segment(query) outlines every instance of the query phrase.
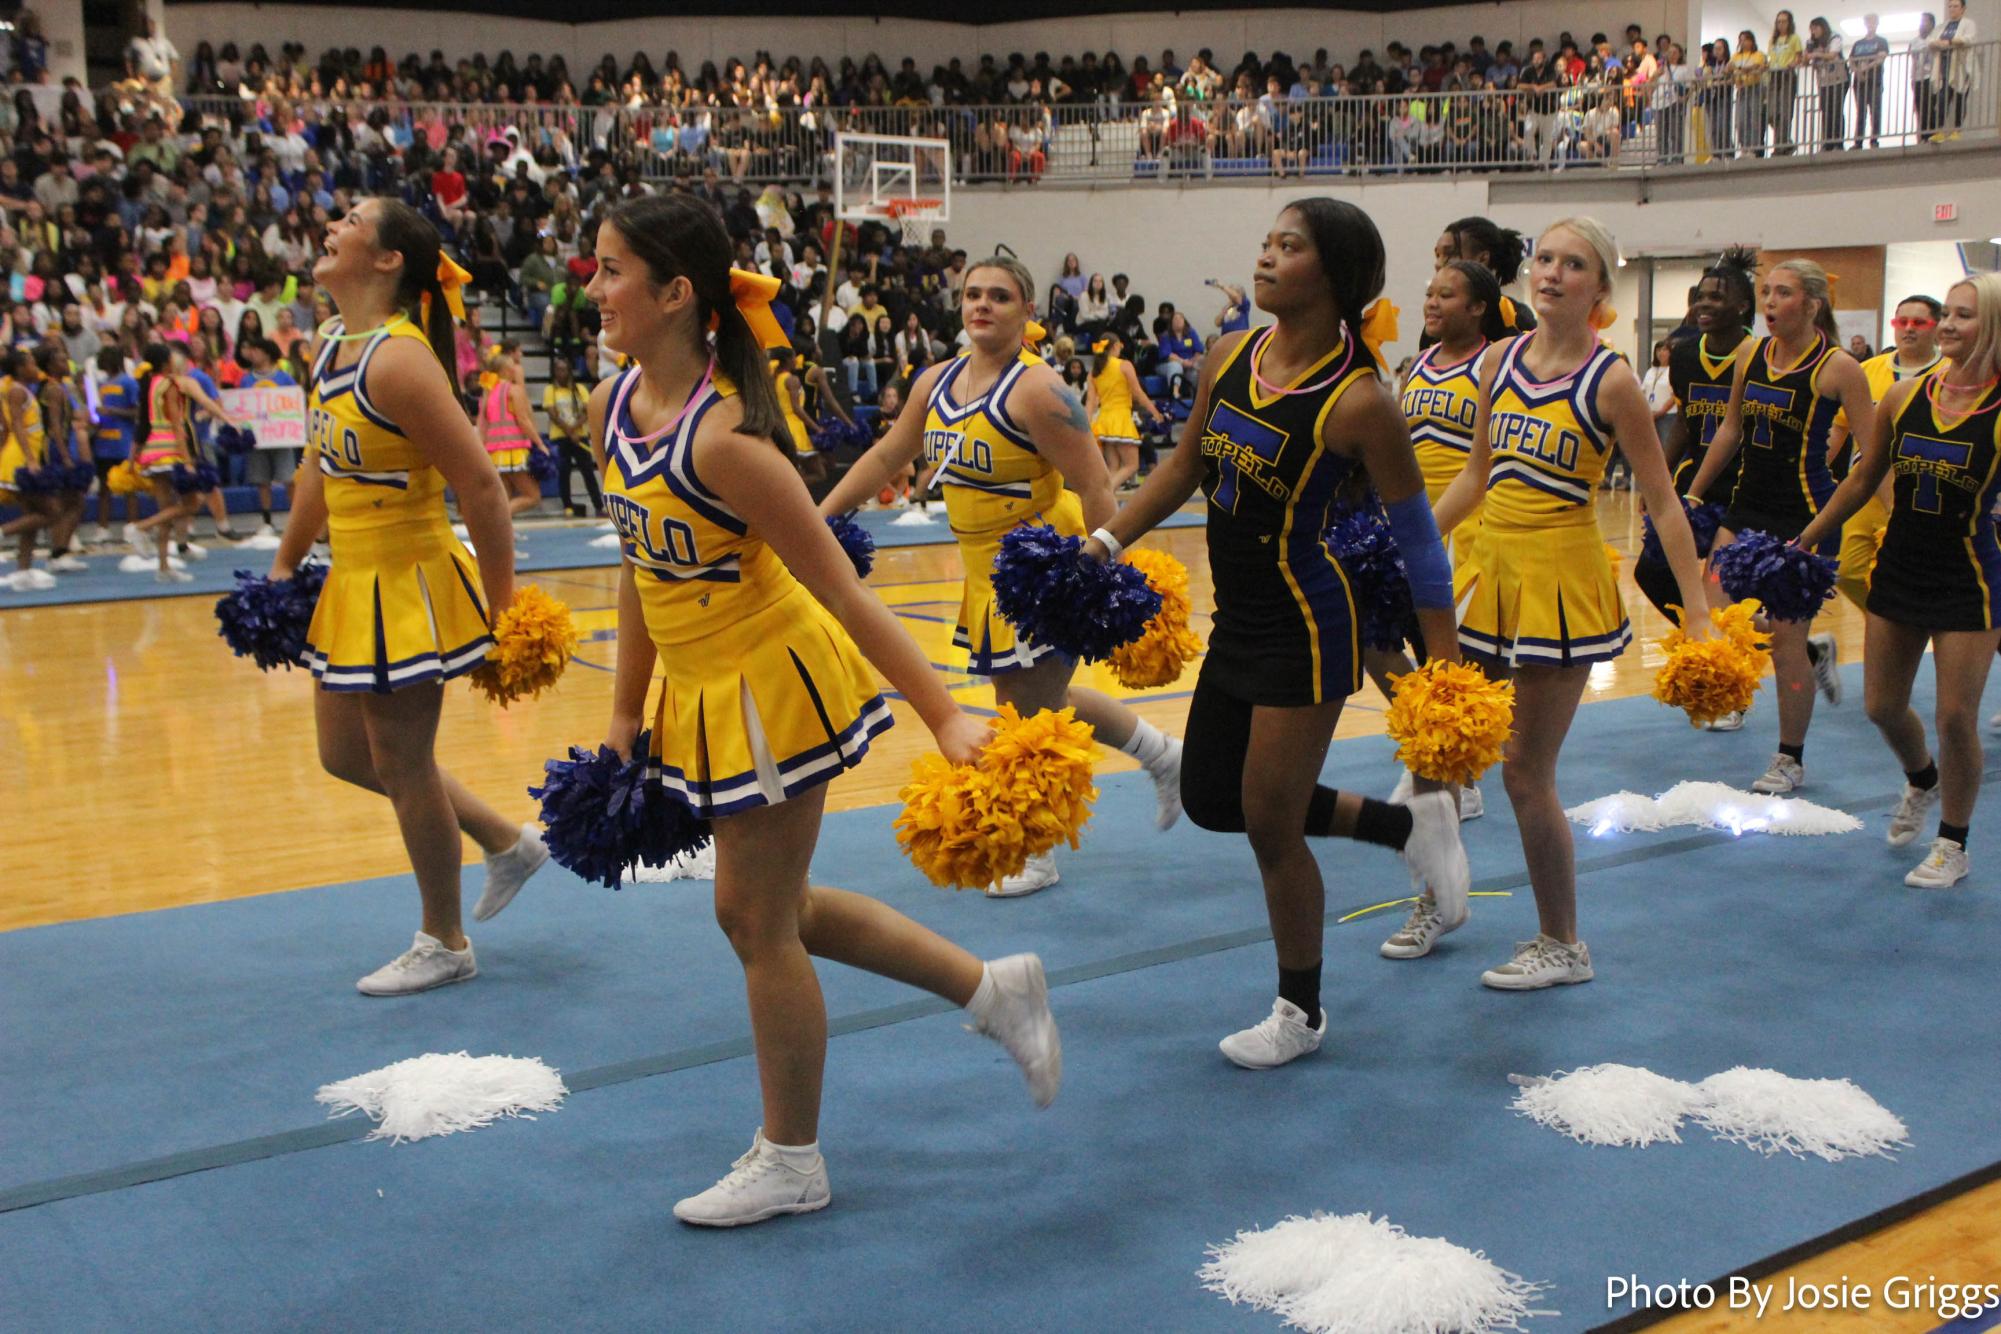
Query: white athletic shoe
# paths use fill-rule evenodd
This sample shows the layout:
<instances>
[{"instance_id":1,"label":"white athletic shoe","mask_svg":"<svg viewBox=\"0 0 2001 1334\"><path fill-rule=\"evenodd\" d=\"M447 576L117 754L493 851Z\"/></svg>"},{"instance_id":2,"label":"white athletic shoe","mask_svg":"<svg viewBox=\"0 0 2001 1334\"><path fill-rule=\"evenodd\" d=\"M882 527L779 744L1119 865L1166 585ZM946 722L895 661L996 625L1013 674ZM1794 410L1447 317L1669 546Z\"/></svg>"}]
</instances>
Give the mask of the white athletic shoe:
<instances>
[{"instance_id":1,"label":"white athletic shoe","mask_svg":"<svg viewBox=\"0 0 2001 1334\"><path fill-rule=\"evenodd\" d=\"M1180 788L1183 742L1179 737L1166 737L1167 750L1161 759L1146 768L1155 786L1157 805L1156 826L1162 832L1171 828L1181 817L1183 810Z\"/></svg>"},{"instance_id":2,"label":"white athletic shoe","mask_svg":"<svg viewBox=\"0 0 2001 1334\"><path fill-rule=\"evenodd\" d=\"M183 569L170 568L155 573L155 582L159 584L182 584L193 582L194 576Z\"/></svg>"},{"instance_id":3,"label":"white athletic shoe","mask_svg":"<svg viewBox=\"0 0 2001 1334\"><path fill-rule=\"evenodd\" d=\"M1744 724L1745 714L1741 711L1732 711L1714 719L1707 725L1706 730L1719 733L1734 732L1741 730Z\"/></svg>"},{"instance_id":4,"label":"white athletic shoe","mask_svg":"<svg viewBox=\"0 0 2001 1334\"><path fill-rule=\"evenodd\" d=\"M1917 888L1949 888L1969 875L1970 865L1968 855L1963 845L1945 837L1936 837L1927 857L1905 877L1905 885Z\"/></svg>"},{"instance_id":5,"label":"white athletic shoe","mask_svg":"<svg viewBox=\"0 0 2001 1334\"><path fill-rule=\"evenodd\" d=\"M1282 998L1277 998L1270 1015L1253 1027L1231 1034L1219 1043L1219 1050L1233 1063L1243 1068L1260 1070L1274 1068L1317 1050L1323 1040L1327 1026L1327 1014L1323 1005L1318 1027L1309 1027L1303 1010Z\"/></svg>"},{"instance_id":6,"label":"white athletic shoe","mask_svg":"<svg viewBox=\"0 0 2001 1334\"><path fill-rule=\"evenodd\" d=\"M526 881L549 860L549 851L535 826L524 824L517 844L506 852L484 858L485 882L482 893L473 911L474 920L482 922L489 920L508 906Z\"/></svg>"},{"instance_id":7,"label":"white athletic shoe","mask_svg":"<svg viewBox=\"0 0 2001 1334\"><path fill-rule=\"evenodd\" d=\"M1477 784L1468 784L1459 789L1459 817L1461 824L1482 818L1484 814L1484 798L1481 790Z\"/></svg>"},{"instance_id":8,"label":"white athletic shoe","mask_svg":"<svg viewBox=\"0 0 2001 1334\"><path fill-rule=\"evenodd\" d=\"M1831 633L1810 635L1808 644L1819 651L1812 664L1813 675L1818 689L1831 705L1840 705L1843 695L1842 681L1839 672L1838 643Z\"/></svg>"},{"instance_id":9,"label":"white athletic shoe","mask_svg":"<svg viewBox=\"0 0 2001 1334\"><path fill-rule=\"evenodd\" d=\"M1406 805L1414 794L1414 776L1409 769L1400 770L1399 778L1387 800L1388 805Z\"/></svg>"},{"instance_id":10,"label":"white athletic shoe","mask_svg":"<svg viewBox=\"0 0 2001 1334\"><path fill-rule=\"evenodd\" d=\"M1769 795L1782 795L1802 789L1805 785L1804 770L1801 762L1783 754L1775 754L1769 769L1752 784L1752 791Z\"/></svg>"},{"instance_id":11,"label":"white athletic shoe","mask_svg":"<svg viewBox=\"0 0 2001 1334\"><path fill-rule=\"evenodd\" d=\"M1463 924L1469 913L1470 867L1459 833L1458 805L1451 791L1434 791L1413 796L1406 804L1413 818L1413 828L1403 852L1414 888L1430 888L1448 930Z\"/></svg>"},{"instance_id":12,"label":"white athletic shoe","mask_svg":"<svg viewBox=\"0 0 2001 1334\"><path fill-rule=\"evenodd\" d=\"M1020 954L986 962L982 983L966 1010L973 1019L966 1030L997 1040L1017 1062L1037 1108L1047 1108L1055 1099L1062 1083L1061 1037L1049 1006L1046 976L1038 955Z\"/></svg>"},{"instance_id":13,"label":"white athletic shoe","mask_svg":"<svg viewBox=\"0 0 2001 1334\"><path fill-rule=\"evenodd\" d=\"M93 545L102 545L111 543L113 539L113 532L106 525L98 524L92 529L89 540Z\"/></svg>"},{"instance_id":14,"label":"white athletic shoe","mask_svg":"<svg viewBox=\"0 0 2001 1334\"><path fill-rule=\"evenodd\" d=\"M1382 957L1393 959L1411 959L1426 956L1442 936L1458 928L1444 924L1434 897L1428 895L1420 895L1411 910L1404 925L1378 948Z\"/></svg>"},{"instance_id":15,"label":"white athletic shoe","mask_svg":"<svg viewBox=\"0 0 2001 1334\"><path fill-rule=\"evenodd\" d=\"M208 556L207 548L198 543L190 542L178 544L177 550L179 554L191 560L198 561L206 560Z\"/></svg>"},{"instance_id":16,"label":"white athletic shoe","mask_svg":"<svg viewBox=\"0 0 2001 1334\"><path fill-rule=\"evenodd\" d=\"M150 560L157 558L157 545L150 535L139 529L135 523L129 522L124 525L121 535L133 553L143 558Z\"/></svg>"},{"instance_id":17,"label":"white athletic shoe","mask_svg":"<svg viewBox=\"0 0 2001 1334\"><path fill-rule=\"evenodd\" d=\"M1006 898L1027 896L1057 884L1060 879L1052 851L1028 859L1022 871L986 888L985 892L989 897Z\"/></svg>"},{"instance_id":18,"label":"white athletic shoe","mask_svg":"<svg viewBox=\"0 0 2001 1334\"><path fill-rule=\"evenodd\" d=\"M709 1227L731 1227L752 1224L782 1215L806 1213L824 1209L830 1202L830 1188L823 1156L815 1154L810 1168L795 1167L764 1139L760 1127L749 1151L734 1162L731 1172L706 1191L679 1201L673 1208L674 1217L686 1224Z\"/></svg>"},{"instance_id":19,"label":"white athletic shoe","mask_svg":"<svg viewBox=\"0 0 2001 1334\"><path fill-rule=\"evenodd\" d=\"M262 538L279 536L272 523L263 522L250 534L250 538Z\"/></svg>"},{"instance_id":20,"label":"white athletic shoe","mask_svg":"<svg viewBox=\"0 0 2001 1334\"><path fill-rule=\"evenodd\" d=\"M472 944L459 951L449 950L437 939L419 930L415 935L411 948L381 968L359 980L356 985L361 994L380 997L405 995L471 979L478 974Z\"/></svg>"},{"instance_id":21,"label":"white athletic shoe","mask_svg":"<svg viewBox=\"0 0 2001 1334\"><path fill-rule=\"evenodd\" d=\"M2001 713L1997 713L1988 719L1988 729L1992 732L2001 733Z\"/></svg>"},{"instance_id":22,"label":"white athletic shoe","mask_svg":"<svg viewBox=\"0 0 2001 1334\"><path fill-rule=\"evenodd\" d=\"M23 592L52 590L57 586L57 580L45 570L33 568L16 572L11 578L10 582L15 591Z\"/></svg>"},{"instance_id":23,"label":"white athletic shoe","mask_svg":"<svg viewBox=\"0 0 2001 1334\"><path fill-rule=\"evenodd\" d=\"M1921 789L1907 783L1897 806L1891 817L1887 838L1890 847L1903 847L1912 842L1926 821L1929 810L1938 804L1941 793L1939 785Z\"/></svg>"},{"instance_id":24,"label":"white athletic shoe","mask_svg":"<svg viewBox=\"0 0 2001 1334\"><path fill-rule=\"evenodd\" d=\"M1526 990L1590 981L1594 976L1587 946L1582 942L1566 945L1540 933L1534 941L1519 942L1510 962L1483 973L1480 980L1487 987L1506 990Z\"/></svg>"},{"instance_id":25,"label":"white athletic shoe","mask_svg":"<svg viewBox=\"0 0 2001 1334\"><path fill-rule=\"evenodd\" d=\"M88 564L77 556L67 554L51 558L48 562L48 570L55 573L72 573L87 572L89 568Z\"/></svg>"}]
</instances>

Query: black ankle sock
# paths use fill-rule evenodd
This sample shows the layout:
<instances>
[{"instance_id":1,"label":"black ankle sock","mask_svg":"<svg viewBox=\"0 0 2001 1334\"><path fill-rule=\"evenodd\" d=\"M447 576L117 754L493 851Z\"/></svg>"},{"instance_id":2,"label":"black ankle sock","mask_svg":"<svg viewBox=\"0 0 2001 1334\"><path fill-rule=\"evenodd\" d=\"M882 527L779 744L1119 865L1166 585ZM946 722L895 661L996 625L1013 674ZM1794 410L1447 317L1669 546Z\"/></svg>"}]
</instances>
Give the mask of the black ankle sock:
<instances>
[{"instance_id":1,"label":"black ankle sock","mask_svg":"<svg viewBox=\"0 0 2001 1334\"><path fill-rule=\"evenodd\" d=\"M1941 819L1938 828L1938 836L1958 843L1964 849L1967 845L1969 831L1967 826L1951 824Z\"/></svg>"},{"instance_id":2,"label":"black ankle sock","mask_svg":"<svg viewBox=\"0 0 2001 1334\"><path fill-rule=\"evenodd\" d=\"M1355 840L1387 847L1400 851L1405 848L1413 828L1413 819L1408 807L1364 797L1356 819L1353 834Z\"/></svg>"},{"instance_id":3,"label":"black ankle sock","mask_svg":"<svg viewBox=\"0 0 2001 1334\"><path fill-rule=\"evenodd\" d=\"M1909 786L1923 790L1928 790L1938 786L1939 776L1936 761L1928 760L1926 766L1919 770L1905 772Z\"/></svg>"},{"instance_id":4,"label":"black ankle sock","mask_svg":"<svg viewBox=\"0 0 2001 1334\"><path fill-rule=\"evenodd\" d=\"M1280 967L1278 992L1280 998L1297 1007L1306 1014L1308 1027L1318 1028L1321 1019L1320 1000L1321 963L1317 962L1310 968L1296 970Z\"/></svg>"},{"instance_id":5,"label":"black ankle sock","mask_svg":"<svg viewBox=\"0 0 2001 1334\"><path fill-rule=\"evenodd\" d=\"M1792 759L1796 762L1803 764L1804 743L1793 745L1781 743L1778 747L1778 753Z\"/></svg>"}]
</instances>

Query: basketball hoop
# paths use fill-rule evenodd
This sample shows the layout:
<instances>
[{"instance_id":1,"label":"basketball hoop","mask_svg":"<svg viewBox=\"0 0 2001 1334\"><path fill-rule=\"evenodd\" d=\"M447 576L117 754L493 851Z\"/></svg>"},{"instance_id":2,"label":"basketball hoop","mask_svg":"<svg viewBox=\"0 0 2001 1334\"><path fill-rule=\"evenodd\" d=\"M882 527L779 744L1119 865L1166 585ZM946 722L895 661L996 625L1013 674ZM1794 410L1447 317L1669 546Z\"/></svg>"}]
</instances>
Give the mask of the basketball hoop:
<instances>
[{"instance_id":1,"label":"basketball hoop","mask_svg":"<svg viewBox=\"0 0 2001 1334\"><path fill-rule=\"evenodd\" d=\"M922 246L928 239L928 224L936 219L943 201L936 198L913 197L886 200L883 210L890 220L901 224L903 245L911 247Z\"/></svg>"}]
</instances>

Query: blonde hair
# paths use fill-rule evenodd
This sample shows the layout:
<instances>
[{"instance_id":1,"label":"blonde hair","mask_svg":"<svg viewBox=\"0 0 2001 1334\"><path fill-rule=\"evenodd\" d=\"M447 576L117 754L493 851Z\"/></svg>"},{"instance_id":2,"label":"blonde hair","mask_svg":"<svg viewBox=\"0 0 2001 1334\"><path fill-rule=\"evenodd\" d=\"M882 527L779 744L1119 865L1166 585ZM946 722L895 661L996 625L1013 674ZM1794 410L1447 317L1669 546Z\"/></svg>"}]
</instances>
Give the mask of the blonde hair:
<instances>
[{"instance_id":1,"label":"blonde hair","mask_svg":"<svg viewBox=\"0 0 2001 1334\"><path fill-rule=\"evenodd\" d=\"M1615 274L1620 262L1616 240L1605 226L1594 218L1586 216L1572 216L1557 221L1544 230L1543 237L1558 229L1568 230L1581 239L1592 249L1601 264L1601 291L1606 297L1610 295Z\"/></svg>"},{"instance_id":2,"label":"blonde hair","mask_svg":"<svg viewBox=\"0 0 2001 1334\"><path fill-rule=\"evenodd\" d=\"M1067 363L1076 353L1076 345L1074 339L1068 334L1058 336L1053 345L1053 352L1054 360L1058 363Z\"/></svg>"},{"instance_id":3,"label":"blonde hair","mask_svg":"<svg viewBox=\"0 0 2001 1334\"><path fill-rule=\"evenodd\" d=\"M1973 289L1977 326L1977 332L1973 348L1963 364L1968 371L1982 378L1990 378L2001 371L2001 273L1988 272L1968 276L1953 284L1952 289L1964 286Z\"/></svg>"},{"instance_id":4,"label":"blonde hair","mask_svg":"<svg viewBox=\"0 0 2001 1334\"><path fill-rule=\"evenodd\" d=\"M1774 265L1771 272L1788 271L1798 279L1804 294L1820 303L1814 322L1816 329L1832 342L1839 342L1839 334L1832 311L1830 282L1828 274L1817 262L1802 258L1791 258Z\"/></svg>"},{"instance_id":5,"label":"blonde hair","mask_svg":"<svg viewBox=\"0 0 2001 1334\"><path fill-rule=\"evenodd\" d=\"M969 263L967 273L984 268L999 269L1008 273L1017 286L1024 304L1030 316L1034 315L1035 291L1034 281L1028 268L1019 260L1011 256L996 254Z\"/></svg>"}]
</instances>

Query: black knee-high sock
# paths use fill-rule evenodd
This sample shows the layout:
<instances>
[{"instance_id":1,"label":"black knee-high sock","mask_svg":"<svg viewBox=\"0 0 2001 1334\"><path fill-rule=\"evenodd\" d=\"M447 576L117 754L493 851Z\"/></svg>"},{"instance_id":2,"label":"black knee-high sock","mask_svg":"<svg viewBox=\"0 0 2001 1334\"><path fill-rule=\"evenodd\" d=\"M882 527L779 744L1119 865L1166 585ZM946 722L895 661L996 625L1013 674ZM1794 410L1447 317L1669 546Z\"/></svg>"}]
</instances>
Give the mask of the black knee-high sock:
<instances>
[{"instance_id":1,"label":"black knee-high sock","mask_svg":"<svg viewBox=\"0 0 2001 1334\"><path fill-rule=\"evenodd\" d=\"M1322 963L1317 962L1307 969L1295 969L1279 968L1278 994L1280 998L1297 1007L1307 1016L1306 1022L1309 1027L1318 1028L1321 1022L1320 991Z\"/></svg>"}]
</instances>

